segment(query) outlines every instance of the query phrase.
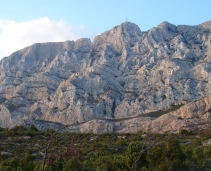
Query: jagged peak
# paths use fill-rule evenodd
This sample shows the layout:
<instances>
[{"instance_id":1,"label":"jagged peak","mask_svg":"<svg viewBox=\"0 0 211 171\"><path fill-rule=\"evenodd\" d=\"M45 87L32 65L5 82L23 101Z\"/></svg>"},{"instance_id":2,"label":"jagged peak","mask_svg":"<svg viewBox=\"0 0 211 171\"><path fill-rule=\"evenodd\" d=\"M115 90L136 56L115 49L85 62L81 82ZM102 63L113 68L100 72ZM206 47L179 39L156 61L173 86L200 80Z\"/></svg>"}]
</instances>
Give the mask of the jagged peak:
<instances>
[{"instance_id":1,"label":"jagged peak","mask_svg":"<svg viewBox=\"0 0 211 171\"><path fill-rule=\"evenodd\" d=\"M156 27L159 28L166 30L166 29L175 30L176 28L176 26L175 25L170 23L166 21L165 21L161 23Z\"/></svg>"},{"instance_id":2,"label":"jagged peak","mask_svg":"<svg viewBox=\"0 0 211 171\"><path fill-rule=\"evenodd\" d=\"M98 46L98 45L103 43L104 42L112 44L118 48L116 49L121 49L123 48L123 44L128 43L132 46L136 43L137 40L141 35L142 34L140 28L135 24L129 21L121 23L121 24L114 27L112 29L105 32L99 35L94 38L94 43L93 41L94 46ZM118 40L120 41L117 41Z\"/></svg>"},{"instance_id":3,"label":"jagged peak","mask_svg":"<svg viewBox=\"0 0 211 171\"><path fill-rule=\"evenodd\" d=\"M121 32L125 31L128 32L126 31L136 30L140 32L141 32L140 28L134 23L127 21L125 22L124 22L118 25L107 31L103 33L102 34L110 32L116 32L118 30Z\"/></svg>"},{"instance_id":4,"label":"jagged peak","mask_svg":"<svg viewBox=\"0 0 211 171\"><path fill-rule=\"evenodd\" d=\"M117 27L119 27L123 30L127 31L127 32L132 30L136 30L134 31L138 32L136 31L141 32L140 28L139 27L139 26L134 23L127 21L122 23Z\"/></svg>"},{"instance_id":5,"label":"jagged peak","mask_svg":"<svg viewBox=\"0 0 211 171\"><path fill-rule=\"evenodd\" d=\"M211 20L207 21L201 24L200 25L206 28L207 28L211 29Z\"/></svg>"},{"instance_id":6,"label":"jagged peak","mask_svg":"<svg viewBox=\"0 0 211 171\"><path fill-rule=\"evenodd\" d=\"M119 25L123 27L131 26L138 27L135 23L127 21L122 23Z\"/></svg>"}]
</instances>

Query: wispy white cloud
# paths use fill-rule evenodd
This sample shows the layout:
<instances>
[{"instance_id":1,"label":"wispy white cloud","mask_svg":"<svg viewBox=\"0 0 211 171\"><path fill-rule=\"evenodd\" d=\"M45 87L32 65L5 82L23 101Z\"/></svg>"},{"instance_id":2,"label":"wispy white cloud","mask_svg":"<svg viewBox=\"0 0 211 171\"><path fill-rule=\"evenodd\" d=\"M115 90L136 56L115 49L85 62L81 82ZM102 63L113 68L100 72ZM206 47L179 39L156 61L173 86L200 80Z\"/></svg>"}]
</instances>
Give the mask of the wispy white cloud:
<instances>
[{"instance_id":1,"label":"wispy white cloud","mask_svg":"<svg viewBox=\"0 0 211 171\"><path fill-rule=\"evenodd\" d=\"M17 22L9 20L0 20L0 59L3 57L8 56L15 51L16 51L30 45L34 43L51 42L63 41L70 40L75 40L79 38L87 37L92 39L95 35L98 35L94 31L86 30L83 25L75 26L73 26L69 24L62 20L56 20L58 21L51 20L47 17L43 17L43 18L36 19L31 21L21 22Z\"/></svg>"}]
</instances>

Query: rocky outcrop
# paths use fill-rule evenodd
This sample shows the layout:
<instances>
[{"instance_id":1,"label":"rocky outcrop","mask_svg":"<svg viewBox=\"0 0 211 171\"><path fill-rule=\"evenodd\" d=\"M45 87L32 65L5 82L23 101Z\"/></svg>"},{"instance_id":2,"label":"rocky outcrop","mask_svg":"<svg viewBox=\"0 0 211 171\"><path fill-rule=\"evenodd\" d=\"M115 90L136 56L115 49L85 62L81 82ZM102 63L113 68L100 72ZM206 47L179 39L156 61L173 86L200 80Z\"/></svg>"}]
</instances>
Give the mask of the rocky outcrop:
<instances>
[{"instance_id":1,"label":"rocky outcrop","mask_svg":"<svg viewBox=\"0 0 211 171\"><path fill-rule=\"evenodd\" d=\"M84 38L76 41L68 41L64 42L35 44L14 53L0 61L0 127L7 127L18 124L37 123L43 130L46 123L51 123L52 127L56 127L57 123L65 125L75 125L67 129L74 131L78 130L84 132L92 130L97 133L114 131L117 132L133 132L136 130L154 131L160 129L168 131L175 131L186 124L186 120L190 119L204 121L210 119L210 111L208 110L210 103L209 97L211 93L210 85L211 81L211 22L209 21L202 24L195 26L180 25L176 26L167 22L163 22L156 27L144 32L140 30L138 26L130 22L126 22L96 37L93 43L88 39ZM146 117L136 117L141 115L144 116L151 112L164 111L174 106L180 105L185 105L176 111L173 111L158 118ZM117 118L123 121L116 122ZM132 117L129 121L126 119ZM76 127L77 124L82 125Z\"/></svg>"},{"instance_id":2,"label":"rocky outcrop","mask_svg":"<svg viewBox=\"0 0 211 171\"><path fill-rule=\"evenodd\" d=\"M53 129L65 132L65 131L74 132L83 132L88 133L92 132L98 134L106 133L110 132L123 133L136 133L140 131L147 132L166 133L170 132L172 133L176 133L183 129L192 130L194 131L200 129L211 129L211 117L210 110L211 100L210 102L211 96L198 101L189 103L172 112L168 112L159 116L159 112L148 113L146 117L142 115L134 117L121 119L122 120L116 119L95 119L82 123L71 125L63 125L58 123L42 121L34 120L21 121L19 124L29 128L32 123L40 130L45 131L48 129ZM196 108L196 104L206 104L199 107L200 108Z\"/></svg>"},{"instance_id":3,"label":"rocky outcrop","mask_svg":"<svg viewBox=\"0 0 211 171\"><path fill-rule=\"evenodd\" d=\"M211 97L206 97L206 98L196 101L193 102L183 106L181 108L174 112L171 112L172 115L179 117L183 119L189 118L187 119L196 118L202 118L206 117L203 115L207 114L205 115L209 116L209 112L211 111Z\"/></svg>"}]
</instances>

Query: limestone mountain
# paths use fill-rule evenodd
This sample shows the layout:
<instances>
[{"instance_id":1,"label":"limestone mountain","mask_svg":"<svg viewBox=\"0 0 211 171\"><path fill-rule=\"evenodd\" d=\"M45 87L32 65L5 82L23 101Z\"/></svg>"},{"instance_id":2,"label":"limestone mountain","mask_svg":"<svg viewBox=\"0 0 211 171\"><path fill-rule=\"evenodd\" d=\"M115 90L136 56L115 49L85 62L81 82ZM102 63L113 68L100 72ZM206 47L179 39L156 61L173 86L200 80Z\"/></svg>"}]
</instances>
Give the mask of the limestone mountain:
<instances>
[{"instance_id":1,"label":"limestone mountain","mask_svg":"<svg viewBox=\"0 0 211 171\"><path fill-rule=\"evenodd\" d=\"M0 62L0 126L3 127L20 124L33 123L39 126L40 128L50 124L54 127L56 123L67 125L79 124L80 126L92 122L97 122L97 127L104 127L107 123L106 131L115 131L112 125L119 119L130 119L126 122L136 122L136 127L144 124L135 117L139 116L148 123L152 124L152 120L160 120L169 114L156 118L143 117L150 113L158 111L166 111L177 113L179 117L188 118L181 110L180 106L198 101L210 96L211 92L211 21L194 26L180 25L176 26L167 22L164 22L153 28L147 31L141 31L137 25L130 22L125 22L95 37L93 42L87 38L83 38L75 41L71 41L52 43L38 43L13 53L8 57L3 58ZM192 119L207 115L206 120L210 118L209 111L209 106L211 102L207 102L207 108L203 108L203 112L196 116L191 113ZM94 123L90 123L86 130L91 130ZM107 124L112 122L110 128ZM159 125L163 125L162 120ZM117 123L121 125L122 121ZM78 131L87 131L82 129Z\"/></svg>"}]
</instances>

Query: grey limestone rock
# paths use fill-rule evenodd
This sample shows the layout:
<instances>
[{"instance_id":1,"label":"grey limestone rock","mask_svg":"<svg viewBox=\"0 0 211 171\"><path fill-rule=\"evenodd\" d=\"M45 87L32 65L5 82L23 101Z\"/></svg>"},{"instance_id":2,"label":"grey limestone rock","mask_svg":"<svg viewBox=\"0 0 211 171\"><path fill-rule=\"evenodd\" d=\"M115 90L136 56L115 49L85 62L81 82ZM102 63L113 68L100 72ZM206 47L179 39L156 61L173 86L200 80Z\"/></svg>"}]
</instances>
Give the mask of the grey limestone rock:
<instances>
[{"instance_id":1,"label":"grey limestone rock","mask_svg":"<svg viewBox=\"0 0 211 171\"><path fill-rule=\"evenodd\" d=\"M54 43L38 43L18 51L5 58L0 61L0 126L5 127L32 122L42 124L40 121L47 121L51 123L59 123L65 125L81 124L84 127L72 126L69 130L85 132L90 131L93 124L93 131L97 133L112 132L134 132L139 129L145 130L154 131L160 127L164 130L169 131L176 131L181 125L185 126L186 122L185 119L190 119L195 118L205 120L210 118L207 108L211 104L202 99L211 95L211 22L209 21L196 26L176 25L165 22L145 32L141 31L138 26L130 22L125 22L118 26L95 37L92 43L90 39L84 38L74 41L70 41ZM96 119L125 119L142 115L152 112L169 109L173 106L188 104L178 110L162 116L156 119L150 118L139 118L115 123ZM178 120L177 117L183 118L185 120ZM172 125L166 124L171 120ZM88 125L88 121L93 122Z\"/></svg>"}]
</instances>

